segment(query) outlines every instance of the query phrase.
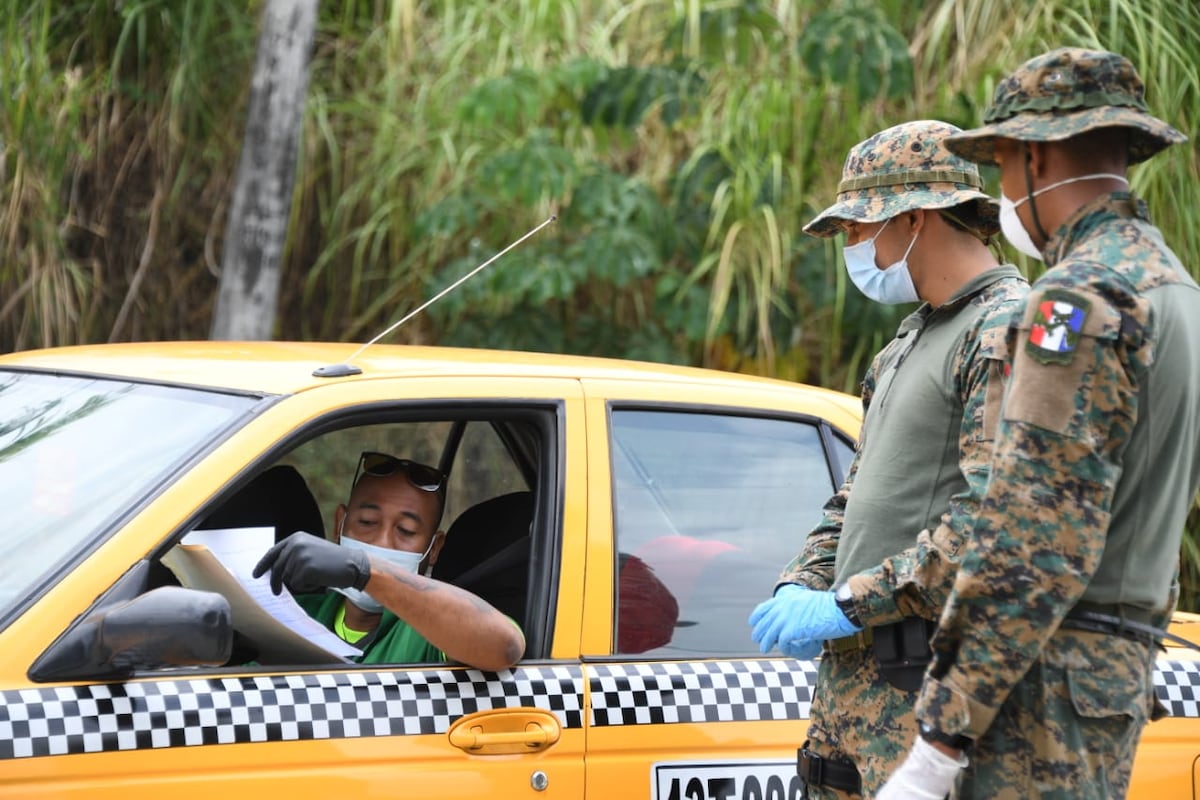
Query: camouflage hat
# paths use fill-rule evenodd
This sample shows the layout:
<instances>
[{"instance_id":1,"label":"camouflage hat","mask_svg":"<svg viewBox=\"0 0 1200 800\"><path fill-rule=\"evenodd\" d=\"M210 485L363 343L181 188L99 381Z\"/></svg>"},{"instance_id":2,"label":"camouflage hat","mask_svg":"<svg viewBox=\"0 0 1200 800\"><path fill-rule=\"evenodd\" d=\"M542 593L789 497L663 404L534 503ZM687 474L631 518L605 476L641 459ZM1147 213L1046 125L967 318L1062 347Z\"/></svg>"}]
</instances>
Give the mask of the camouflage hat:
<instances>
[{"instance_id":1,"label":"camouflage hat","mask_svg":"<svg viewBox=\"0 0 1200 800\"><path fill-rule=\"evenodd\" d=\"M946 137L961 130L955 126L936 120L923 120L900 124L880 132L854 146L847 155L838 189L837 201L804 227L806 233L819 237L830 237L840 232L842 221L869 222L884 221L907 211L919 209L945 209L971 202L977 207L969 223L984 236L994 235L999 229L997 208L989 196L982 191L983 184L976 165L949 152L944 145Z\"/></svg>"},{"instance_id":2,"label":"camouflage hat","mask_svg":"<svg viewBox=\"0 0 1200 800\"><path fill-rule=\"evenodd\" d=\"M997 86L991 105L984 114L984 126L953 135L946 143L952 151L973 162L994 163L994 142L997 137L1025 141L1059 141L1093 129L1108 127L1129 128L1129 162L1142 162L1169 145L1186 141L1186 136L1148 113L1144 98L1144 84L1129 60L1115 53L1074 48L1060 48L1028 60Z\"/></svg>"}]
</instances>

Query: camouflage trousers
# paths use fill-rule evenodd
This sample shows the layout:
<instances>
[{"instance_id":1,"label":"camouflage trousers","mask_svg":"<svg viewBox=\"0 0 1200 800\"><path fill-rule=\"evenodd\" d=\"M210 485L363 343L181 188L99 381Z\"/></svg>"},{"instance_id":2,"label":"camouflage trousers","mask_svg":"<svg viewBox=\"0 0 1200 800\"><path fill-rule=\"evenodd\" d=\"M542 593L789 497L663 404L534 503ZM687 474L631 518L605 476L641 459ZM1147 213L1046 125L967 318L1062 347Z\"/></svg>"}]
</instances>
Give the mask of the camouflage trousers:
<instances>
[{"instance_id":1,"label":"camouflage trousers","mask_svg":"<svg viewBox=\"0 0 1200 800\"><path fill-rule=\"evenodd\" d=\"M991 727L969 752L970 766L955 796L956 800L1015 800L1035 797L1050 800L1118 800L1127 794L1135 749L1145 722L1166 712L1156 701L1153 685L1155 653L1152 647L1112 635L1060 629L1048 642L1037 661L1009 695Z\"/></svg>"},{"instance_id":2,"label":"camouflage trousers","mask_svg":"<svg viewBox=\"0 0 1200 800\"><path fill-rule=\"evenodd\" d=\"M856 765L862 781L863 794L852 794L825 787L808 786L808 797L814 800L845 800L872 797L906 756L912 744L916 730L914 707L917 693L896 689L881 676L873 650L869 647L840 653L825 652L819 664L817 682L811 709L807 748L824 758L848 759Z\"/></svg>"},{"instance_id":3,"label":"camouflage trousers","mask_svg":"<svg viewBox=\"0 0 1200 800\"><path fill-rule=\"evenodd\" d=\"M1048 641L1039 658L1009 696L987 733L976 742L953 800L1023 800L1036 797L1051 800L1118 800L1127 794L1134 753L1144 724L1166 712L1157 703L1153 686L1155 651L1146 645L1115 636L1061 629ZM817 800L869 800L905 758L915 738L915 694L894 688L881 676L870 648L836 654L826 653L819 664L817 684L811 708L808 748L822 757L854 761L862 778L862 796L822 787L807 787L808 797Z\"/></svg>"}]
</instances>

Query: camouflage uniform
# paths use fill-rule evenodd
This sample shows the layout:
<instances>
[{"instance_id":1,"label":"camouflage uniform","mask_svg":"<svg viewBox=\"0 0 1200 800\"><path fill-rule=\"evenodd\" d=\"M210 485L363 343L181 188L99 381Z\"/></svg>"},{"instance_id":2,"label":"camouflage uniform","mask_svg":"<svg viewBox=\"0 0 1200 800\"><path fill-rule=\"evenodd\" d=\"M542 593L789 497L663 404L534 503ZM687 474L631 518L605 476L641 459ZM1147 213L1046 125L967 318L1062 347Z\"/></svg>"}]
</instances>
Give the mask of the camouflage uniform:
<instances>
[{"instance_id":1,"label":"camouflage uniform","mask_svg":"<svg viewBox=\"0 0 1200 800\"><path fill-rule=\"evenodd\" d=\"M849 578L858 617L866 629L914 616L934 620L946 599L967 525L986 489L988 460L1000 409L1006 330L1028 287L1014 266L994 267L964 284L939 308L924 304L902 322L896 337L875 358L861 386L865 418L857 453L843 485L825 506L823 518L780 579L823 590ZM926 121L895 126L853 147L847 158L837 203L804 228L813 235L828 236L840 231L839 220L878 222L915 208L949 208L973 200L983 236L996 232L995 210L983 192L975 166L948 153L940 142L958 129L945 123ZM850 759L858 770L868 798L907 750L913 728L915 692L896 688L881 675L872 649L858 636L856 644L827 649L820 662L807 747L824 758ZM809 797L854 797L827 787L809 787Z\"/></svg>"},{"instance_id":2,"label":"camouflage uniform","mask_svg":"<svg viewBox=\"0 0 1200 800\"><path fill-rule=\"evenodd\" d=\"M916 707L922 728L973 739L970 770L956 797L1121 798L1127 792L1132 758L1142 727L1158 710L1153 687L1154 647L1126 631L1080 631L1073 623L1079 609L1098 609L1121 618L1162 626L1172 610L1181 529L1200 482L1200 290L1148 220L1144 204L1123 191L1101 196L1076 211L1042 247L1048 270L1035 284L1008 341L1012 367L987 491L934 641L935 658ZM1130 162L1141 161L1183 136L1145 111L1142 83L1127 60L1111 53L1062 49L1032 59L999 85L984 127L949 138L948 147L973 160L992 161L994 138L1055 142L1096 127L1124 126L1130 133Z\"/></svg>"}]
</instances>

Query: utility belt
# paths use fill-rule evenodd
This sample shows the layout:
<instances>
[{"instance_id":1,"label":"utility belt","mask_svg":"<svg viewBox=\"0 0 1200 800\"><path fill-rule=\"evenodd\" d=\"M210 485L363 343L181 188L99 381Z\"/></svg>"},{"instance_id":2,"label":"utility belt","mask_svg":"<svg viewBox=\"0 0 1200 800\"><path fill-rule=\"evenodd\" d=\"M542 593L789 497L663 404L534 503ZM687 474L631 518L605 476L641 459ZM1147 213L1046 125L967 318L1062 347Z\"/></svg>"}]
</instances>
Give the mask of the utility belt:
<instances>
[{"instance_id":1,"label":"utility belt","mask_svg":"<svg viewBox=\"0 0 1200 800\"><path fill-rule=\"evenodd\" d=\"M1164 637L1194 647L1191 643L1174 636L1152 625L1154 613L1144 609L1120 604L1103 604L1080 602L1068 612L1060 624L1060 628L1086 631L1122 637L1152 647L1157 646Z\"/></svg>"},{"instance_id":2,"label":"utility belt","mask_svg":"<svg viewBox=\"0 0 1200 800\"><path fill-rule=\"evenodd\" d=\"M895 623L865 629L851 636L825 642L828 651L837 654L870 648L874 650L882 675L898 688L914 691L918 688L925 669L933 658L929 643L936 628L936 622L917 617L907 617ZM1059 627L1066 629L1082 630L1121 637L1153 647L1165 639L1200 651L1196 644L1154 626L1154 612L1129 605L1080 602L1066 614Z\"/></svg>"},{"instance_id":3,"label":"utility belt","mask_svg":"<svg viewBox=\"0 0 1200 800\"><path fill-rule=\"evenodd\" d=\"M842 653L871 648L873 652L881 675L893 686L905 691L913 692L919 689L926 669L933 657L929 642L938 623L918 617L906 617L898 622L867 628L851 636L827 641L826 648L833 653Z\"/></svg>"}]
</instances>

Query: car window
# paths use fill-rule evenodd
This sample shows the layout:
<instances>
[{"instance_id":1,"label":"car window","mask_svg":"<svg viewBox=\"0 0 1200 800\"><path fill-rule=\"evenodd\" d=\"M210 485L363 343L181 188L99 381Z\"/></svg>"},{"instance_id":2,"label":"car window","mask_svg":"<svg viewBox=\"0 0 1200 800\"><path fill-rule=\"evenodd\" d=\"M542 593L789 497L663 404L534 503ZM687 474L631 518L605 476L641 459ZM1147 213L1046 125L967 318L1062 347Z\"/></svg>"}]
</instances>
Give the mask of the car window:
<instances>
[{"instance_id":1,"label":"car window","mask_svg":"<svg viewBox=\"0 0 1200 800\"><path fill-rule=\"evenodd\" d=\"M1 373L0 378L0 535L0 620L59 564L85 551L115 519L161 484L164 477L213 440L242 413L257 402L257 398L112 380L26 373Z\"/></svg>"},{"instance_id":2,"label":"car window","mask_svg":"<svg viewBox=\"0 0 1200 800\"><path fill-rule=\"evenodd\" d=\"M274 538L280 540L299 530L334 539L334 509L347 501L361 453L370 450L449 469L448 502L438 527L447 538L426 574L470 590L524 626L533 535L531 530L536 493L498 431L528 443L535 475L552 456L544 449L551 440L533 420L549 420L544 413L511 410L507 419L409 419L340 428L314 436L270 464L266 464L204 516L197 527L207 529L275 527ZM296 657L272 626L241 629L235 613L236 645L231 665L254 661L264 664L292 663L286 659ZM164 558L167 568L186 586L188 576L180 571L188 563ZM407 417L419 413L406 408Z\"/></svg>"},{"instance_id":3,"label":"car window","mask_svg":"<svg viewBox=\"0 0 1200 800\"><path fill-rule=\"evenodd\" d=\"M331 519L333 507L347 499L356 459L363 450L380 451L439 467L456 429L456 422L441 420L364 425L331 432L307 443L285 459L303 474L327 519ZM468 420L461 423L461 439L452 450L443 523L448 524L468 508L488 498L514 491L530 489L521 471L489 420Z\"/></svg>"},{"instance_id":4,"label":"car window","mask_svg":"<svg viewBox=\"0 0 1200 800\"><path fill-rule=\"evenodd\" d=\"M442 450L454 423L446 421L422 421L359 425L329 432L309 441L283 459L297 469L304 478L325 515L327 524L331 521L334 507L348 499L352 481L360 453L365 450L381 452L435 466L439 463Z\"/></svg>"},{"instance_id":5,"label":"car window","mask_svg":"<svg viewBox=\"0 0 1200 800\"><path fill-rule=\"evenodd\" d=\"M490 498L518 491L528 491L530 487L492 424L482 421L468 421L465 426L461 442L455 455L449 477L447 505L448 518L453 519L469 508Z\"/></svg>"},{"instance_id":6,"label":"car window","mask_svg":"<svg viewBox=\"0 0 1200 800\"><path fill-rule=\"evenodd\" d=\"M692 657L746 652L752 648L746 620L754 605L768 595L781 569L797 552L834 488L819 427L806 421L746 417L724 414L615 409L611 416L617 566L614 652L651 652L664 656Z\"/></svg>"},{"instance_id":7,"label":"car window","mask_svg":"<svg viewBox=\"0 0 1200 800\"><path fill-rule=\"evenodd\" d=\"M839 434L831 435L833 456L831 465L836 483L840 486L843 481L856 454L856 450L854 444Z\"/></svg>"}]
</instances>

